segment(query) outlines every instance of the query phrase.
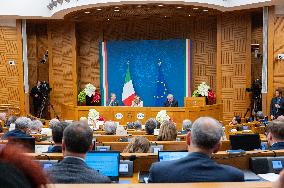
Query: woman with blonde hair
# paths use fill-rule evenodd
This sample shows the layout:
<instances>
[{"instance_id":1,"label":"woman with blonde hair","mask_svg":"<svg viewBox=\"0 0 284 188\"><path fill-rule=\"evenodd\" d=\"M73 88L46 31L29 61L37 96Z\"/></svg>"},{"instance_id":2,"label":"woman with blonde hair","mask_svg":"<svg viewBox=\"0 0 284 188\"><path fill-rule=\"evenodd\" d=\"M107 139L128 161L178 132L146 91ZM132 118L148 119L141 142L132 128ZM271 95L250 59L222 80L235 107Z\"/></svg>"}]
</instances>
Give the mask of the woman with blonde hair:
<instances>
[{"instance_id":1,"label":"woman with blonde hair","mask_svg":"<svg viewBox=\"0 0 284 188\"><path fill-rule=\"evenodd\" d=\"M164 121L161 126L159 132L158 139L157 137L158 141L175 141L177 136L177 132L176 127L171 121Z\"/></svg>"},{"instance_id":2,"label":"woman with blonde hair","mask_svg":"<svg viewBox=\"0 0 284 188\"><path fill-rule=\"evenodd\" d=\"M143 107L143 102L139 96L137 94L134 98L134 101L133 99L131 107Z\"/></svg>"},{"instance_id":3,"label":"woman with blonde hair","mask_svg":"<svg viewBox=\"0 0 284 188\"><path fill-rule=\"evenodd\" d=\"M148 139L144 137L140 136L132 138L130 143L128 145L124 150L123 152L126 153L148 153L150 148L150 144L151 145Z\"/></svg>"}]
</instances>

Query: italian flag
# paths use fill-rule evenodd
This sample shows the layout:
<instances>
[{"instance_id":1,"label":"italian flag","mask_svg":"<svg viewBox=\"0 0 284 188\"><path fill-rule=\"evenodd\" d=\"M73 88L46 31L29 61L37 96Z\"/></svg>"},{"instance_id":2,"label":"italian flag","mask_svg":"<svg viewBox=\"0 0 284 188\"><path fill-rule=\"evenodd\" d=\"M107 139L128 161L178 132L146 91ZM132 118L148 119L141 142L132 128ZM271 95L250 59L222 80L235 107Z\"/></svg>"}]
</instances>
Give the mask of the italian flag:
<instances>
[{"instance_id":1,"label":"italian flag","mask_svg":"<svg viewBox=\"0 0 284 188\"><path fill-rule=\"evenodd\" d=\"M135 95L135 93L133 85L130 74L130 70L129 66L128 66L125 78L125 82L123 88L122 96L122 100L125 106L131 106L133 100Z\"/></svg>"}]
</instances>

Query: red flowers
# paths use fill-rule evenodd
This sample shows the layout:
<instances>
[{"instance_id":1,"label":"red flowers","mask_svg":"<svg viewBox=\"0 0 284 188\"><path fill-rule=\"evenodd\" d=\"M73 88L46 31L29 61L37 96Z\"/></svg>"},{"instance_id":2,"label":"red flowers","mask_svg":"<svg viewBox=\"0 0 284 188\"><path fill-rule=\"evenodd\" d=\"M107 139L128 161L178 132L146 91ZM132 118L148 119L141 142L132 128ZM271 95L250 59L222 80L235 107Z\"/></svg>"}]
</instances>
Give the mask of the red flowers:
<instances>
[{"instance_id":1,"label":"red flowers","mask_svg":"<svg viewBox=\"0 0 284 188\"><path fill-rule=\"evenodd\" d=\"M93 102L96 103L100 102L101 98L101 96L99 92L95 92L95 95L93 97Z\"/></svg>"},{"instance_id":2,"label":"red flowers","mask_svg":"<svg viewBox=\"0 0 284 188\"><path fill-rule=\"evenodd\" d=\"M211 104L215 104L216 102L216 96L214 92L213 93L212 89L209 89L208 92L208 103Z\"/></svg>"}]
</instances>

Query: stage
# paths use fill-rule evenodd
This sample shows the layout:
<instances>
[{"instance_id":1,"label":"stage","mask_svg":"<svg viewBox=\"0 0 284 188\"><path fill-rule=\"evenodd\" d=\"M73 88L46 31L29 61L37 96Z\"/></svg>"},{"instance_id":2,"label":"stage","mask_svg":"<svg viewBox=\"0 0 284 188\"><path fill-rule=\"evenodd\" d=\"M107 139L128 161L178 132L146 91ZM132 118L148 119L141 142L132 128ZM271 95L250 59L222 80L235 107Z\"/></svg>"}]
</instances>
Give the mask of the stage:
<instances>
[{"instance_id":1,"label":"stage","mask_svg":"<svg viewBox=\"0 0 284 188\"><path fill-rule=\"evenodd\" d=\"M209 116L214 118L220 121L223 121L223 112L222 114L223 105L221 104L208 105L200 107L201 106L189 107L167 107L169 108L163 107L133 107L121 106L117 107L93 106L77 106L67 105L61 104L62 111L61 118L67 120L78 120L82 117L88 117L88 113L90 109L96 109L106 120L110 120L119 122L120 124L125 125L129 122L133 122L139 120L143 124L150 118L155 118L157 114L160 110L166 110L168 114L171 118L177 125L177 129L181 131L182 125L182 121L185 119L189 119L193 121L199 117L204 116Z\"/></svg>"}]
</instances>

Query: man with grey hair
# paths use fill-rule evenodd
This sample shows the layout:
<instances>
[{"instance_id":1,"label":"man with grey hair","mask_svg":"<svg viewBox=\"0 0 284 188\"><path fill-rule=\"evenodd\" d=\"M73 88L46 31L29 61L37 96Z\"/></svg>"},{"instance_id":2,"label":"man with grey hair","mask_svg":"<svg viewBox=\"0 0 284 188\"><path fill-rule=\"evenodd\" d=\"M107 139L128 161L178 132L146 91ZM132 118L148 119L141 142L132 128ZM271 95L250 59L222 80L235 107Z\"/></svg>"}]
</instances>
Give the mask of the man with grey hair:
<instances>
[{"instance_id":1,"label":"man with grey hair","mask_svg":"<svg viewBox=\"0 0 284 188\"><path fill-rule=\"evenodd\" d=\"M30 118L24 117L19 117L15 122L15 129L8 132L3 136L3 139L14 138L19 138L28 137L32 137L29 135L31 123L32 122Z\"/></svg>"},{"instance_id":2,"label":"man with grey hair","mask_svg":"<svg viewBox=\"0 0 284 188\"><path fill-rule=\"evenodd\" d=\"M192 124L191 120L187 119L185 119L185 121L184 119L182 123L183 131L182 129L182 134L186 134L191 131L192 125Z\"/></svg>"},{"instance_id":3,"label":"man with grey hair","mask_svg":"<svg viewBox=\"0 0 284 188\"><path fill-rule=\"evenodd\" d=\"M54 118L50 120L49 122L49 126L52 130L52 127L57 125L61 122L56 118Z\"/></svg>"},{"instance_id":4,"label":"man with grey hair","mask_svg":"<svg viewBox=\"0 0 284 188\"><path fill-rule=\"evenodd\" d=\"M60 162L47 169L47 173L54 184L55 183L63 183L67 184L82 183L109 183L111 182L109 178L101 174L96 170L88 167L85 161L86 153L93 148L93 131L89 127L85 125L80 122L73 122L71 125L67 126L63 132L62 147L63 154L65 158Z\"/></svg>"},{"instance_id":5,"label":"man with grey hair","mask_svg":"<svg viewBox=\"0 0 284 188\"><path fill-rule=\"evenodd\" d=\"M39 120L33 120L31 123L31 128L30 126L31 134L41 134L42 129L43 125L43 123Z\"/></svg>"},{"instance_id":6,"label":"man with grey hair","mask_svg":"<svg viewBox=\"0 0 284 188\"><path fill-rule=\"evenodd\" d=\"M178 101L174 99L174 98L173 94L168 94L167 99L164 103L164 107L178 107Z\"/></svg>"},{"instance_id":7,"label":"man with grey hair","mask_svg":"<svg viewBox=\"0 0 284 188\"><path fill-rule=\"evenodd\" d=\"M149 182L158 183L175 183L198 182L239 182L244 181L244 173L240 170L230 166L217 164L211 158L212 154L218 152L221 145L221 140L223 133L222 128L218 121L212 118L208 117L199 117L193 124L191 132L191 142L189 146L189 153L186 157L176 160L168 161L164 161L152 164L150 171Z\"/></svg>"},{"instance_id":8,"label":"man with grey hair","mask_svg":"<svg viewBox=\"0 0 284 188\"><path fill-rule=\"evenodd\" d=\"M104 125L105 134L108 135L115 135L116 133L117 126L115 122L111 121L106 121Z\"/></svg>"}]
</instances>

